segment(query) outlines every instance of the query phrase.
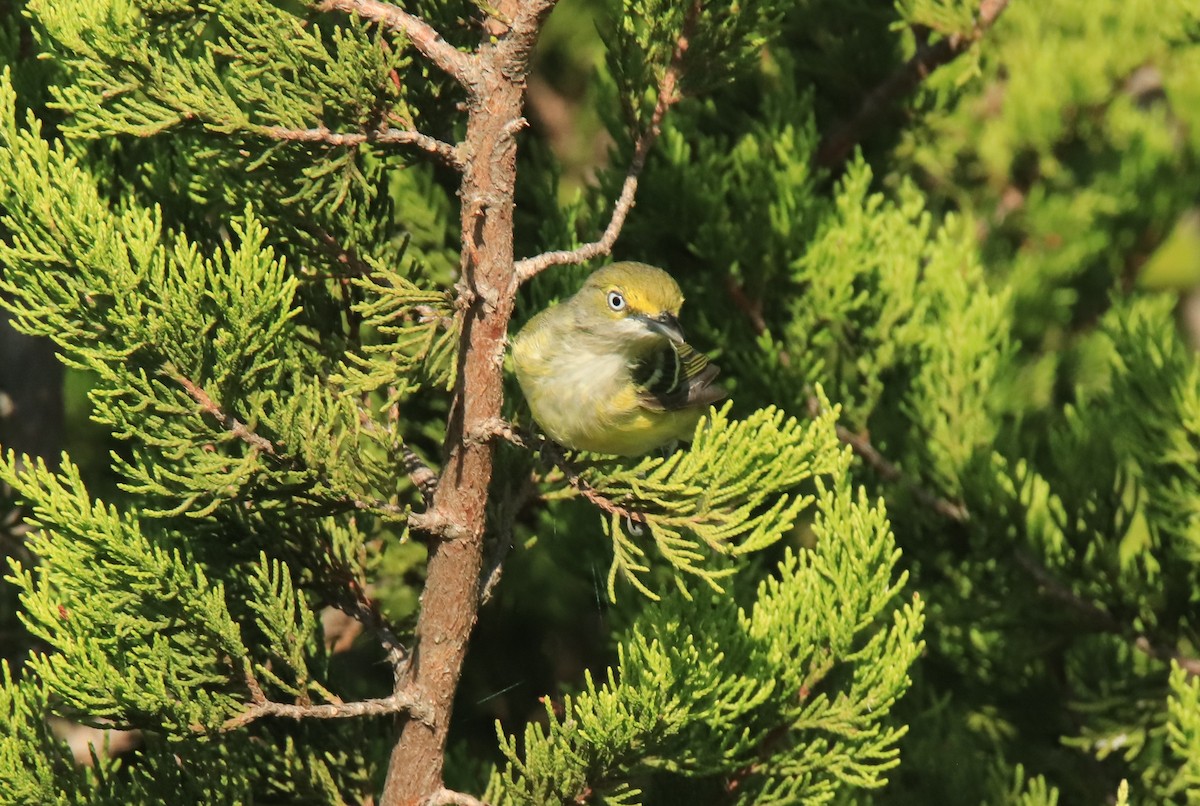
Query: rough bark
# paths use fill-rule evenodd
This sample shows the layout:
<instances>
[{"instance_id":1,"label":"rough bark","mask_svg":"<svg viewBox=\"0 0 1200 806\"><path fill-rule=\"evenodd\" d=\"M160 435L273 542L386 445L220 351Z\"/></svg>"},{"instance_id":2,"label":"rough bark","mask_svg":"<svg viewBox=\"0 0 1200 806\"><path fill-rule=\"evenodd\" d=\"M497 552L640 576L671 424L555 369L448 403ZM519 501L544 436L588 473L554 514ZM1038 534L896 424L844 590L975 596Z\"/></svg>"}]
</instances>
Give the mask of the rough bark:
<instances>
[{"instance_id":1,"label":"rough bark","mask_svg":"<svg viewBox=\"0 0 1200 806\"><path fill-rule=\"evenodd\" d=\"M412 658L405 685L410 692L431 705L435 717L428 722L404 719L390 762L382 800L383 806L413 806L434 797L442 790L443 761L453 701L476 616L482 566L486 500L493 469L493 443L480 435L501 416L504 348L518 284L513 264L513 217L516 174L516 134L525 123L521 115L528 59L543 18L554 4L548 0L525 0L504 15L513 21L505 33L474 55L476 71L470 84L464 174L460 189L462 237L462 276L458 288L463 320L456 389L444 447L445 465L424 522L438 525L430 536L430 554Z\"/></svg>"}]
</instances>

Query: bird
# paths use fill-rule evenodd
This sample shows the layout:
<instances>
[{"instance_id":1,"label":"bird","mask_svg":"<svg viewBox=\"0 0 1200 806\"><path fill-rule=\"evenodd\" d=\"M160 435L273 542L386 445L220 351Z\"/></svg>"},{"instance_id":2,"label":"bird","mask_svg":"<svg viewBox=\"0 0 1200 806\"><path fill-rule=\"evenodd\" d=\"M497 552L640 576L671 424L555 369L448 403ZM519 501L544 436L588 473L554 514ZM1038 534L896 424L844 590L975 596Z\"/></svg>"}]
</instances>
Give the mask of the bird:
<instances>
[{"instance_id":1,"label":"bird","mask_svg":"<svg viewBox=\"0 0 1200 806\"><path fill-rule=\"evenodd\" d=\"M684 300L679 284L665 271L642 262L616 262L592 272L575 295L536 314L511 340L515 376L537 423L549 439L572 450L622 456L640 456L678 441L690 441L707 408L727 395L715 382L720 369L687 343L678 317Z\"/></svg>"}]
</instances>

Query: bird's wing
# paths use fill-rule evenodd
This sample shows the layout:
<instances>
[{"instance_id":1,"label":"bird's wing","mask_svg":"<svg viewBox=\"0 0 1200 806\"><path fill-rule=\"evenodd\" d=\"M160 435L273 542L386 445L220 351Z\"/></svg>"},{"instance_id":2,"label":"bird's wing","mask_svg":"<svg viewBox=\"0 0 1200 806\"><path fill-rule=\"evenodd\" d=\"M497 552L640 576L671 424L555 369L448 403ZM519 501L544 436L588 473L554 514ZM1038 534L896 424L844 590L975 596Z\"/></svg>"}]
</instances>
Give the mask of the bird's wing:
<instances>
[{"instance_id":1,"label":"bird's wing","mask_svg":"<svg viewBox=\"0 0 1200 806\"><path fill-rule=\"evenodd\" d=\"M725 397L726 391L715 384L720 369L706 357L686 343L671 343L671 345L655 352L634 370L634 379L639 389L639 401L645 408L656 411L671 411L686 408L705 407Z\"/></svg>"}]
</instances>

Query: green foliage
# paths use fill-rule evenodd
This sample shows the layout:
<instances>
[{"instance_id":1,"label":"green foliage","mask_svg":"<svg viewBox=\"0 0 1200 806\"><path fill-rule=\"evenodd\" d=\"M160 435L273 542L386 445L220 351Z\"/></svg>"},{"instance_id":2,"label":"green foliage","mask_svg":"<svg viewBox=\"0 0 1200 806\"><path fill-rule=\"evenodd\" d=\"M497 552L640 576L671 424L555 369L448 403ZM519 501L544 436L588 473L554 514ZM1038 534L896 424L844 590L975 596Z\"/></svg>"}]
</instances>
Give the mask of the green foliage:
<instances>
[{"instance_id":1,"label":"green foliage","mask_svg":"<svg viewBox=\"0 0 1200 806\"><path fill-rule=\"evenodd\" d=\"M7 801L13 803L78 804L92 803L87 771L77 768L66 745L54 738L46 721L47 691L37 679L15 680L6 661L0 668L0 786Z\"/></svg>"},{"instance_id":2,"label":"green foliage","mask_svg":"<svg viewBox=\"0 0 1200 806\"><path fill-rule=\"evenodd\" d=\"M335 701L336 697L310 676L308 662L315 653L313 638L319 634L316 616L294 585L288 567L277 560L272 561L263 553L248 580L251 596L247 606L256 613L255 623L261 635L262 646L270 655L271 663L257 663L253 671L256 679L265 680L300 701L308 701L313 692L326 701Z\"/></svg>"},{"instance_id":3,"label":"green foliage","mask_svg":"<svg viewBox=\"0 0 1200 806\"><path fill-rule=\"evenodd\" d=\"M1017 331L1030 348L1052 348L1072 331L1092 320L1113 282L1134 273L1148 243L1154 243L1196 195L1195 151L1182 134L1195 129L1195 106L1175 102L1174 85L1194 77L1196 8L1190 3L1101 2L1095 5L1060 0L1035 7L1014 3L990 33L979 79L967 92L948 90L953 71L935 76L930 92L950 91L954 100L906 135L905 153L958 205L972 212L989 230L983 251L1003 273L1015 295ZM1059 371L1074 374L1069 359Z\"/></svg>"},{"instance_id":4,"label":"green foliage","mask_svg":"<svg viewBox=\"0 0 1200 806\"><path fill-rule=\"evenodd\" d=\"M1007 305L1002 295L987 292L963 221L950 218L937 227L914 186L902 184L894 202L870 191L871 171L862 163L850 166L836 199L836 208L795 265L793 277L803 290L785 314L779 350L798 359L779 373L784 379L777 390L802 389L818 380L831 384L833 400L844 401L851 424L866 426L873 411L896 406L911 429L923 435L919 466L935 478L937 488L952 491L974 451L994 440L995 426L984 401L1007 353ZM884 444L892 445L891 434L885 431Z\"/></svg>"},{"instance_id":5,"label":"green foliage","mask_svg":"<svg viewBox=\"0 0 1200 806\"><path fill-rule=\"evenodd\" d=\"M358 133L384 127L391 121L412 126L416 111L407 104L403 81L394 78L408 69L410 62L403 39L371 31L359 21L326 32L298 10L250 0L214 4L98 2L80 4L32 3L31 8L73 71L74 81L55 89L57 104L71 114L70 134L92 138L123 134L145 137L198 121L212 131L266 141L289 139L287 133L322 128L336 132ZM295 189L294 200L307 202L313 210L341 206L354 185L369 182L356 149L319 150L300 171L306 181ZM289 160L300 156L299 150L282 144L267 149L255 162L275 160L277 150L287 148Z\"/></svg>"},{"instance_id":6,"label":"green foliage","mask_svg":"<svg viewBox=\"0 0 1200 806\"><path fill-rule=\"evenodd\" d=\"M124 133L146 137L196 117L218 132L265 133L268 127L305 128L321 123L332 128L345 123L364 129L385 107L406 119L411 117L389 75L408 66L402 42L387 43L356 21L327 35L300 15L266 3L247 2L203 3L137 3L95 2L71 6L34 2L30 7L55 43L69 54L76 80L56 91L58 102L72 114L72 131L92 137Z\"/></svg>"},{"instance_id":7,"label":"green foliage","mask_svg":"<svg viewBox=\"0 0 1200 806\"><path fill-rule=\"evenodd\" d=\"M0 246L13 308L23 329L55 338L70 365L98 373L99 383L92 393L94 417L123 438L139 441L131 459L117 462L129 490L161 502L161 514L185 512L197 518L232 500L260 497L268 507L275 487L293 487L321 508L352 508L379 495L386 500L396 495L393 467L398 449L395 427L362 419L354 399L310 373L340 370L350 378L347 391L363 392L391 384L408 393L421 385L416 367L433 380L443 379L453 355L445 294L425 292L393 270L358 282L368 293L360 308L366 324L391 339L367 348L366 358L348 352L340 365L303 346L296 306L297 282L266 242L267 232L250 216L230 222L232 238L210 259L185 238L166 235L157 211L131 207L118 213L105 204L90 177L64 151L41 140L35 120L27 131L15 128L10 88L0 161L11 180L2 193L7 227L23 234ZM389 518L388 504L366 504ZM423 317L426 322L397 323L403 317Z\"/></svg>"},{"instance_id":8,"label":"green foliage","mask_svg":"<svg viewBox=\"0 0 1200 806\"><path fill-rule=\"evenodd\" d=\"M382 343L365 345L362 356L350 352L344 376L335 378L343 383L346 392L361 394L373 392L389 386L388 403L394 403L403 393L415 391L422 382L447 387L453 382L453 370L456 364L458 328L452 310L452 301L445 291L422 289L402 272L375 265L373 275L356 279L355 284L364 290L366 298L355 305L354 312L362 317L362 326L375 330L388 339Z\"/></svg>"},{"instance_id":9,"label":"green foliage","mask_svg":"<svg viewBox=\"0 0 1200 806\"><path fill-rule=\"evenodd\" d=\"M1188 674L1182 667L1175 665L1172 669L1170 679L1171 697L1168 704L1168 742L1173 755L1179 765L1169 789L1169 794L1175 796L1184 795L1189 804L1195 803L1200 796L1200 678Z\"/></svg>"},{"instance_id":10,"label":"green foliage","mask_svg":"<svg viewBox=\"0 0 1200 806\"><path fill-rule=\"evenodd\" d=\"M814 499L811 495L787 495L804 483L833 471L842 461L834 430L835 412L805 425L773 408L761 409L743 421L730 422L728 403L699 424L691 447L668 458L649 458L629 468L613 463L591 464L581 475L585 483L617 505L637 514L642 523L627 529L620 514L613 512L606 522L606 532L613 540L614 556L608 579L609 598L615 598L616 578L623 576L648 597L659 598L640 578L651 570L637 533L643 524L660 556L679 574L698 576L717 592L723 591L717 581L737 573L737 565L714 563L712 556L740 557L759 551L779 540Z\"/></svg>"},{"instance_id":11,"label":"green foliage","mask_svg":"<svg viewBox=\"0 0 1200 806\"><path fill-rule=\"evenodd\" d=\"M897 603L904 576L895 577L896 552L884 511L852 493L845 481L847 458L844 453L831 470L835 485L818 484L815 551L787 552L775 573L760 584L749 612L741 610L729 596L680 590L639 615L622 641L618 665L600 685L588 676L583 692L546 705L549 727L528 725L522 742L500 735L509 765L493 779L487 795L496 803L555 803L595 797L607 803L642 803L659 787L669 792L679 777L731 776L736 803L825 803L843 786L874 789L897 762L895 744L904 731L888 722L887 714L909 683L907 669L920 651L921 602Z\"/></svg>"},{"instance_id":12,"label":"green foliage","mask_svg":"<svg viewBox=\"0 0 1200 806\"><path fill-rule=\"evenodd\" d=\"M531 80L530 131L519 135L518 256L590 242L605 225L637 138L647 131L669 69L679 84L616 251L665 266L682 282L688 335L720 364L734 403L713 413L690 448L632 463L585 455L546 476L527 452L505 445L488 507L489 540L514 550L477 634L456 707L448 779L488 784L494 802L990 803L1129 802L1195 802L1200 783L1197 592L1200 588L1200 368L1185 312L1200 146L1200 16L1185 0L1011 3L985 31L977 1L671 3L574 4L554 51L543 70L601 74L557 110L579 152L557 164L552 75ZM461 228L451 174L382 139L387 131L413 128L451 143L463 137L462 95L398 34L307 2L33 2L28 32L9 14L0 28L0 53L13 67L0 87L0 253L4 301L24 331L54 338L64 361L91 374L92 417L120 440L111 463L121 489L97 502L71 460L58 471L9 455L0 477L24 503L36 562L17 563L11 576L37 649L0 687L0 798L52 803L362 802L375 797L388 751L388 719L245 721L257 687L279 704L337 703L392 690L383 648L325 633L331 606L406 643L425 550L406 541L405 518L424 501L409 475L413 452L435 457L444 437L463 321L455 302ZM79 770L43 721L49 713L146 729L137 754ZM462 50L474 49L494 3L404 3ZM911 58L948 41L970 48L924 77L913 101L867 94ZM522 292L519 318L575 287L585 269L553 268ZM862 151L836 166L825 147L846 120L861 124ZM564 203L559 186L597 178ZM648 595L615 598L618 577ZM589 159L613 142L607 166Z\"/></svg>"},{"instance_id":13,"label":"green foliage","mask_svg":"<svg viewBox=\"0 0 1200 806\"><path fill-rule=\"evenodd\" d=\"M997 802L1003 804L1012 804L1016 806L1056 806L1059 802L1059 794L1057 790L1048 784L1044 777L1038 776L1027 780L1022 767L1018 765L1013 772L1013 777L1009 788Z\"/></svg>"},{"instance_id":14,"label":"green foliage","mask_svg":"<svg viewBox=\"0 0 1200 806\"><path fill-rule=\"evenodd\" d=\"M0 467L0 476L26 500L36 501L30 520L38 527L29 546L42 560L34 570L14 565L14 582L22 592L25 622L33 634L55 648L54 654L34 656L28 666L67 709L85 719L109 719L120 725L152 724L173 733L216 729L239 709L229 683L238 676L238 660L247 654L239 627L227 608L222 584L208 579L182 548L171 548L147 537L135 519L97 503L91 503L75 469L67 463L57 476L40 463L24 472L15 471L15 458L10 455ZM68 569L89 569L86 577L73 576Z\"/></svg>"},{"instance_id":15,"label":"green foliage","mask_svg":"<svg viewBox=\"0 0 1200 806\"><path fill-rule=\"evenodd\" d=\"M276 746L260 737L187 745L171 744L149 734L135 762L107 759L105 747L92 747L92 768L77 767L64 743L52 736L44 718L48 705L47 693L32 675L16 682L6 666L0 684L0 783L5 803L72 804L99 806L161 802L167 795L185 802L233 806L254 797L253 777L257 775L271 783L262 791L264 797L315 804L337 804L360 801L369 788L367 781L345 775L345 770L354 768L355 753L344 748L349 741L362 741L362 735L340 737L342 746L301 753L295 737L288 736Z\"/></svg>"},{"instance_id":16,"label":"green foliage","mask_svg":"<svg viewBox=\"0 0 1200 806\"><path fill-rule=\"evenodd\" d=\"M819 139L813 118L811 93L793 77L788 61L761 78L763 97L760 107L751 111L727 108L722 96L702 104L686 100L667 118L662 138L642 178L639 193L640 203L627 225L628 237L640 245L643 257L674 266L703 281L688 286L688 319L699 320L712 345L734 350L738 361L760 361L763 349L756 343L744 344L746 324L736 318L711 316L718 299L727 302L731 287L743 296L746 306L769 318L782 300L769 292L778 284L790 283L789 263L803 250L827 201L816 191L819 177L810 164ZM613 193L622 177L615 171L605 179L605 188ZM660 217L676 222L669 228L660 227ZM737 377L740 388L752 379ZM655 211L651 217L639 214L646 209ZM720 183L711 182L713 176L723 177Z\"/></svg>"},{"instance_id":17,"label":"green foliage","mask_svg":"<svg viewBox=\"0 0 1200 806\"><path fill-rule=\"evenodd\" d=\"M661 100L656 91L668 70L678 71L679 91L696 95L704 94L753 68L762 47L777 25L783 5L765 0L713 3L678 3L659 0L625 0L614 5L606 22L605 40L608 47L608 68L616 85L627 127L638 134L648 127L656 104ZM680 49L677 43L682 36L686 39L686 48Z\"/></svg>"},{"instance_id":18,"label":"green foliage","mask_svg":"<svg viewBox=\"0 0 1200 806\"><path fill-rule=\"evenodd\" d=\"M930 205L953 205L971 217L983 268L1014 302L1005 322L1021 352L1001 358L983 397L993 413L1010 413L979 447L960 484L973 521L949 538L919 526L904 545L923 570L916 582L930 599L931 688L946 692L944 721L970 728L974 714L991 713L972 730L981 747L1044 775L1070 801L1110 798L1121 777L1136 779L1140 797L1150 802L1181 802L1162 727L1170 701L1163 687L1166 657L1196 654L1194 506L1200 495L1193 473L1195 357L1177 331L1171 295L1129 295L1143 262L1195 198L1194 149L1183 134L1189 115L1163 87L1195 54L1195 10L1185 3L1149 8L1138 4L1053 2L1036 8L1012 4L977 48L977 57L937 72L923 87L920 104L928 114L901 134L899 173L913 169ZM965 780L951 799L980 798ZM1148 276L1143 286L1183 290ZM913 754L927 753L913 726Z\"/></svg>"},{"instance_id":19,"label":"green foliage","mask_svg":"<svg viewBox=\"0 0 1200 806\"><path fill-rule=\"evenodd\" d=\"M92 501L76 467L67 461L59 475L10 455L0 466L3 479L26 502L37 533L26 542L39 563L13 568L27 625L46 650L27 661L24 672L49 693L43 710L159 731L175 749L148 749L133 773L108 789L113 803L152 802L173 777L178 755L187 757L192 776L177 788L203 802L241 802L252 789L340 803L370 791L374 765L387 754L358 736L354 751L337 751L340 729L320 731L270 751L231 738L206 747L197 738L221 730L244 711L251 674L268 696L336 702L315 609L325 602L350 611L363 608L366 566L381 574L402 561L382 560L377 535L403 516L415 489L408 476L395 474L403 444L396 419L376 415L337 380L379 353L407 358L378 383L399 388L405 402L430 378L440 383L453 356L448 298L415 285L416 263L357 279L368 344L343 338L324 346L314 339L312 282L298 278L268 240L270 234L250 212L228 222L224 242L208 248L167 228L162 210L113 200L101 191L104 164L91 173L81 155L43 139L36 118L19 128L13 91L6 77L0 87L0 162L7 178L0 192L6 236L0 246L7 300L20 329L54 338L66 363L93 373L92 416L129 446L112 460L128 498L122 508ZM21 787L56 787L64 798L88 798L83 779L39 776ZM222 767L236 763L256 772L231 777ZM17 775L18 755L8 754L4 775ZM22 739L48 748L52 740L39 733ZM410 326L400 320L423 316L437 324Z\"/></svg>"},{"instance_id":20,"label":"green foliage","mask_svg":"<svg viewBox=\"0 0 1200 806\"><path fill-rule=\"evenodd\" d=\"M896 5L898 13L908 26L921 26L943 37L955 35L962 36L969 35L975 24L978 6L968 0L900 0Z\"/></svg>"}]
</instances>

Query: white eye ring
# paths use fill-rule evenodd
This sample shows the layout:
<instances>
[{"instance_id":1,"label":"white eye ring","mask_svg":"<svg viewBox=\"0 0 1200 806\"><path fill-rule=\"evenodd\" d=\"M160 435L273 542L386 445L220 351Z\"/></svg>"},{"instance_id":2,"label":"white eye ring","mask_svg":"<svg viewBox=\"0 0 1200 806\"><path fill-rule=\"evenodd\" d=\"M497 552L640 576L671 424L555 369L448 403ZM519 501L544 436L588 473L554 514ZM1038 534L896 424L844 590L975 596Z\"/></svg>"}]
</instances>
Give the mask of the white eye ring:
<instances>
[{"instance_id":1,"label":"white eye ring","mask_svg":"<svg viewBox=\"0 0 1200 806\"><path fill-rule=\"evenodd\" d=\"M612 310L617 312L624 310L626 306L626 301L624 297L619 291L614 290L609 292L608 291L607 300L609 305Z\"/></svg>"}]
</instances>

